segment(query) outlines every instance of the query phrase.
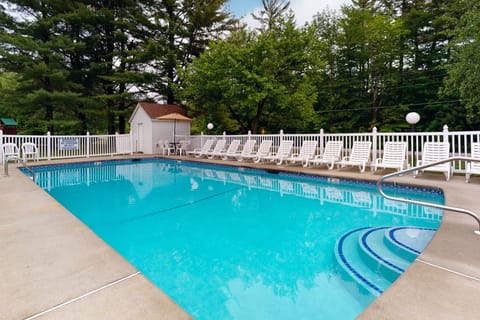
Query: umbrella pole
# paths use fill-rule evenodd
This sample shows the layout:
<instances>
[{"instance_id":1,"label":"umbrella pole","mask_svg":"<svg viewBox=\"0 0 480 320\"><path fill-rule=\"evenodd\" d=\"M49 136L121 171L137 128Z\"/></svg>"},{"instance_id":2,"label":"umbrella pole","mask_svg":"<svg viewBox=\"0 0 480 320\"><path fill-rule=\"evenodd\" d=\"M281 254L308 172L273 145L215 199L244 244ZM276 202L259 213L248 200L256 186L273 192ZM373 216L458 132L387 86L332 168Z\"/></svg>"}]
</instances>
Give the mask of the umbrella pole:
<instances>
[{"instance_id":1,"label":"umbrella pole","mask_svg":"<svg viewBox=\"0 0 480 320\"><path fill-rule=\"evenodd\" d=\"M175 138L176 134L176 120L174 120L174 125L173 136L174 152L176 155L176 139L175 141L176 137Z\"/></svg>"}]
</instances>

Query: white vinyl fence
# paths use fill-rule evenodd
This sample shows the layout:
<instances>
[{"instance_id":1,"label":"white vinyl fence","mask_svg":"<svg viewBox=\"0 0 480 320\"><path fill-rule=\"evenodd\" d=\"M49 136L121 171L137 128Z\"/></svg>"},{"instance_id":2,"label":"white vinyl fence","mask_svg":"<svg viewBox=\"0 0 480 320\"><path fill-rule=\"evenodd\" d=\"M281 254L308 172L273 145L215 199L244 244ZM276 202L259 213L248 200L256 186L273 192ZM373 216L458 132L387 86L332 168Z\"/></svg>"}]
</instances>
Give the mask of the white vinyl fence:
<instances>
[{"instance_id":1,"label":"white vinyl fence","mask_svg":"<svg viewBox=\"0 0 480 320\"><path fill-rule=\"evenodd\" d=\"M203 135L191 136L191 140L193 148L200 148L207 138L226 139L228 144L234 139L240 139L243 144L246 140L251 139L256 140L258 145L264 140L272 140L274 147L278 147L281 140L294 140L294 149L299 150L304 140L317 140L318 144L317 150L317 154L322 154L326 142L331 140L338 141L343 141L343 156L348 156L354 141L372 141L372 156L371 161L375 162L377 158L382 157L383 151L383 145L388 141L403 141L407 142L408 150L408 163L410 167L417 165L419 159L421 159L423 143L428 142L450 142L450 157L461 156L467 157L471 155L470 147L473 142L480 142L480 131L449 132L446 124L441 132L378 132L375 127L371 132L363 133L345 133L335 134L325 133L322 128L319 133L313 134L287 134L282 131L278 134L262 134L232 135ZM454 163L454 172L459 173L465 173L464 164L458 161Z\"/></svg>"},{"instance_id":2,"label":"white vinyl fence","mask_svg":"<svg viewBox=\"0 0 480 320\"><path fill-rule=\"evenodd\" d=\"M441 142L445 141L450 143L450 156L470 156L470 147L473 142L480 142L480 131L449 132L446 124L441 132L378 132L375 127L371 132L361 133L343 133L337 134L325 133L323 129L318 133L306 134L287 134L282 131L278 134L261 134L229 135L225 133L221 135L195 135L190 137L191 149L197 149L201 147L207 138L226 139L228 144L234 139L239 139L243 143L247 140L252 139L257 141L257 146L264 140L272 140L274 148L278 147L281 140L293 140L295 150L299 150L304 140L316 140L318 144L317 154L322 154L326 142L331 140L343 141L343 156L348 156L354 141L372 141L372 156L371 161L373 162L383 154L383 145L388 141L406 141L408 146L408 159L409 166L416 166L422 154L422 147L425 142ZM132 138L130 134L102 135L92 135L88 134L77 136L56 136L48 134L41 136L13 135L4 135L0 130L0 154L2 144L12 142L20 148L23 143L32 142L36 144L39 150L39 158L44 160L128 154L132 154ZM457 161L454 165L454 173L465 173L464 163Z\"/></svg>"},{"instance_id":3,"label":"white vinyl fence","mask_svg":"<svg viewBox=\"0 0 480 320\"><path fill-rule=\"evenodd\" d=\"M15 143L20 150L23 143L31 142L37 146L39 153L39 159L44 160L91 157L96 156L107 156L123 154L129 154L132 152L131 143L131 134L101 135L90 135L90 134L74 136L66 135L59 136L48 133L45 135L5 135L0 129L0 159L2 150L1 146L6 143Z\"/></svg>"}]
</instances>

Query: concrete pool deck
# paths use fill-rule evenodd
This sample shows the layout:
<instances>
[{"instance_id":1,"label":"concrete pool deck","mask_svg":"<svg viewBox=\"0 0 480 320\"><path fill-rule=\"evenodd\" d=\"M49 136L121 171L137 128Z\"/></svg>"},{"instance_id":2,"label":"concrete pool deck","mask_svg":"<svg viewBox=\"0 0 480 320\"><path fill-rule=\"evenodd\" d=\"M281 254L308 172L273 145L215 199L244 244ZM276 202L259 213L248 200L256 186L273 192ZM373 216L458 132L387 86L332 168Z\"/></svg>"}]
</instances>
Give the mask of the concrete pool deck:
<instances>
[{"instance_id":1,"label":"concrete pool deck","mask_svg":"<svg viewBox=\"0 0 480 320\"><path fill-rule=\"evenodd\" d=\"M0 176L0 238L2 245L0 268L2 279L0 286L0 319L188 319L192 318L76 218L10 163L10 177L3 176L3 167ZM480 237L472 232L478 228L474 219L465 215L447 211L434 238L425 250L402 276L358 318L365 319L469 319L479 318L480 310ZM463 176L455 176L447 183L441 175L427 173L415 179L408 175L390 180L399 183L439 188L444 191L447 205L463 207L480 214L480 177L473 177L471 184L466 184ZM324 168L304 168L300 166L279 166L266 164L258 165L248 162L203 160L187 158L192 161L213 162L238 166L295 172L326 176L375 181L384 173L360 173L354 169L328 171ZM39 164L44 164L121 159L115 157L43 162Z\"/></svg>"}]
</instances>

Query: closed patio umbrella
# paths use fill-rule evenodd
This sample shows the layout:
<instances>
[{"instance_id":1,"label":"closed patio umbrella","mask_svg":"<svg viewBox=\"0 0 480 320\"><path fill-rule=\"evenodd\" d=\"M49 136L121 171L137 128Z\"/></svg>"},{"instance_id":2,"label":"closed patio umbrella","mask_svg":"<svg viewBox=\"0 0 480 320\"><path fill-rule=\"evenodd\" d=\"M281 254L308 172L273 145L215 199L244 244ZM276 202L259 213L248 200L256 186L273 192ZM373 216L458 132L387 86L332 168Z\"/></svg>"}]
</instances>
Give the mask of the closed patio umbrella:
<instances>
[{"instance_id":1,"label":"closed patio umbrella","mask_svg":"<svg viewBox=\"0 0 480 320\"><path fill-rule=\"evenodd\" d=\"M178 113L171 113L166 115L158 117L156 119L164 121L173 121L174 125L173 132L173 143L176 150L176 143L175 139L176 133L176 123L177 121L186 122L190 122L193 120L192 119Z\"/></svg>"}]
</instances>

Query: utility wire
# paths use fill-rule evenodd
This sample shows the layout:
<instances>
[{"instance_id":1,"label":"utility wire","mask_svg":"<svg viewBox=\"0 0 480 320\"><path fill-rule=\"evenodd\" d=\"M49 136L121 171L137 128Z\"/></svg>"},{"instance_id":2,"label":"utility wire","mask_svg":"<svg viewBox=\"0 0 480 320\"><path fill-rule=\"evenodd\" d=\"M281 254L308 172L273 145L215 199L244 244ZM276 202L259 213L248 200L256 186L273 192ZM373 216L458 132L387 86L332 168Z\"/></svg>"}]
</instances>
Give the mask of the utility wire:
<instances>
[{"instance_id":1,"label":"utility wire","mask_svg":"<svg viewBox=\"0 0 480 320\"><path fill-rule=\"evenodd\" d=\"M449 103L460 102L463 100L458 99L456 100L450 100L435 102L418 103L410 104L393 105L387 106L380 106L376 108L378 109L384 109L400 107L425 107L433 105L445 104ZM363 108L359 108L341 109L323 110L315 111L319 114L324 113L336 112L355 111L360 111L371 110L371 107L367 107Z\"/></svg>"}]
</instances>

